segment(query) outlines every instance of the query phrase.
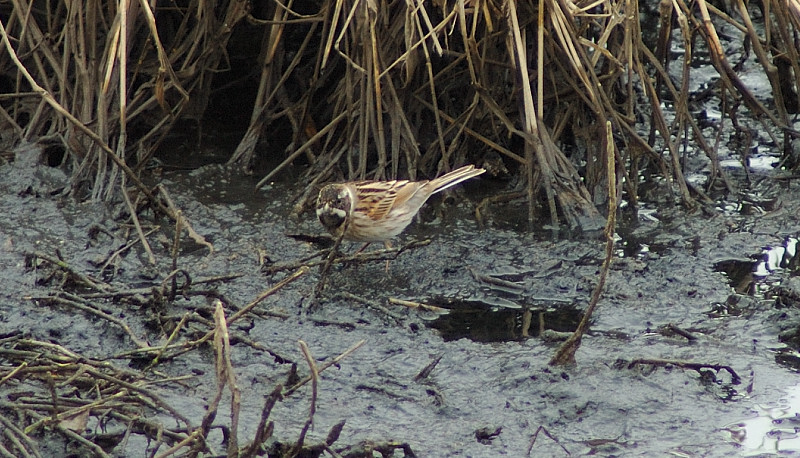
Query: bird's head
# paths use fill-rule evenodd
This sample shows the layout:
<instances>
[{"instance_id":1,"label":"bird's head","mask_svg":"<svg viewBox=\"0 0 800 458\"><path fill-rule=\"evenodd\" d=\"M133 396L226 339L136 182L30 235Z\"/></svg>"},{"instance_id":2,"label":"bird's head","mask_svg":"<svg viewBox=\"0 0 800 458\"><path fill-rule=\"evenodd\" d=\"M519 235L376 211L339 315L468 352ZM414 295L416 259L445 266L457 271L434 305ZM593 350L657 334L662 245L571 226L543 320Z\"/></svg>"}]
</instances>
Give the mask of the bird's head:
<instances>
[{"instance_id":1,"label":"bird's head","mask_svg":"<svg viewBox=\"0 0 800 458\"><path fill-rule=\"evenodd\" d=\"M330 232L334 235L342 227L348 216L352 207L352 198L351 193L345 185L339 184L329 184L322 188L318 196L316 207L316 213L321 224Z\"/></svg>"}]
</instances>

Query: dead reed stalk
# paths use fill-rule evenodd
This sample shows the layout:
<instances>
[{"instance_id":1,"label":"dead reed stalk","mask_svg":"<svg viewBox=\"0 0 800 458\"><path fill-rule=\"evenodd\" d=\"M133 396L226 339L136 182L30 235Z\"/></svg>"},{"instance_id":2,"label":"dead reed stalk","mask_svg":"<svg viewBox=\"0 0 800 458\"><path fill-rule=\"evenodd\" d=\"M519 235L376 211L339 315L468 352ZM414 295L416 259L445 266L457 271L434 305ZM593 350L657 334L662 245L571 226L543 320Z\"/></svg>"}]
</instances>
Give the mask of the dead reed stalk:
<instances>
[{"instance_id":1,"label":"dead reed stalk","mask_svg":"<svg viewBox=\"0 0 800 458\"><path fill-rule=\"evenodd\" d=\"M798 0L750 5L738 0L725 12L704 1L661 0L657 31L641 30L640 4L635 0L601 0L593 2L562 0L429 3L418 0L398 3L345 1L308 5L267 3L250 9L247 2L201 0L178 7L135 1L120 3L95 0L84 4L12 0L2 6L2 37L7 54L0 56L0 71L9 89L0 99L0 129L26 141L53 140L63 145L75 188L89 182L93 198L110 198L129 181L134 184L165 137L180 118L201 119L210 100L213 81L229 69L230 37L245 22L260 39L260 54L252 63L259 80L249 124L229 161L251 169L260 140L271 140L287 149L286 159L268 176L272 178L293 161L309 163L306 189L299 194L306 201L321 180L433 176L464 163L500 159L511 169L523 170L530 219L547 212L553 223L589 229L603 224L596 206L607 199L605 163L599 142L605 121L611 121L615 134L618 182L626 200L637 205L639 183L649 176L663 176L674 197L690 209L710 201L708 195L719 181L732 190L717 157L722 127L730 121L738 129L743 115L754 119L776 144L783 145L785 164L793 168L800 163L787 133L789 116L799 110L800 54L793 38L800 26ZM718 77L710 86L724 113L714 133L699 127L690 89L699 50L707 50ZM738 74L751 49L768 80L771 99L756 96ZM688 183L683 175L684 159L692 147L706 153L712 166L705 186ZM740 32L742 60L730 63L731 45L719 40L720 26ZM279 125L292 135L287 141L268 136ZM682 60L671 59L674 48L682 52Z\"/></svg>"}]
</instances>

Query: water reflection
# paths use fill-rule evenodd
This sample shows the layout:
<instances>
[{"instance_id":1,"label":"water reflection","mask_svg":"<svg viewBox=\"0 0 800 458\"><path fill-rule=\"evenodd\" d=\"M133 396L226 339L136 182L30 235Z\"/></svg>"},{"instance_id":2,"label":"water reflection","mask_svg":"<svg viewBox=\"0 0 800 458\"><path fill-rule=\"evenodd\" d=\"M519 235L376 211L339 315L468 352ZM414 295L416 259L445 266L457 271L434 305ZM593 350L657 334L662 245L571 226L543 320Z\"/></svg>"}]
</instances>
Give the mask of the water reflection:
<instances>
[{"instance_id":1,"label":"water reflection","mask_svg":"<svg viewBox=\"0 0 800 458\"><path fill-rule=\"evenodd\" d=\"M496 307L476 302L467 302L456 305L448 304L449 313L440 315L434 320L428 323L429 327L438 330L445 342L465 338L482 343L518 340L545 334L563 333L567 335L574 332L583 314L581 310L571 307L558 306L558 308L542 309L513 309Z\"/></svg>"},{"instance_id":2,"label":"water reflection","mask_svg":"<svg viewBox=\"0 0 800 458\"><path fill-rule=\"evenodd\" d=\"M746 419L727 425L723 429L728 435L728 439L738 444L743 448L743 456L754 456L766 453L783 453L800 451L800 392L800 384L786 389L787 396L779 405L769 406L756 406L755 417Z\"/></svg>"},{"instance_id":3,"label":"water reflection","mask_svg":"<svg viewBox=\"0 0 800 458\"><path fill-rule=\"evenodd\" d=\"M797 250L798 239L794 237L787 237L782 245L765 247L760 254L754 260L740 259L731 259L718 261L714 266L715 270L722 272L727 276L730 284L738 294L753 295L757 293L763 293L778 280L768 282L768 277L777 271L789 268L798 263Z\"/></svg>"}]
</instances>

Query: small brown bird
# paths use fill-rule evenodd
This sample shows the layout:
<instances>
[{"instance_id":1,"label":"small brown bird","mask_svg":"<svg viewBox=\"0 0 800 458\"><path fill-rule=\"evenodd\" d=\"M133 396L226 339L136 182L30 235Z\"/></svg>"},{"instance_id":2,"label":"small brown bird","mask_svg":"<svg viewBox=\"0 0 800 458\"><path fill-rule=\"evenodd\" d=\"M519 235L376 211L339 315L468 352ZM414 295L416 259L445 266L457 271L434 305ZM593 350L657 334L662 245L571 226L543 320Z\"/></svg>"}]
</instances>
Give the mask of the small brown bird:
<instances>
[{"instance_id":1,"label":"small brown bird","mask_svg":"<svg viewBox=\"0 0 800 458\"><path fill-rule=\"evenodd\" d=\"M330 184L321 189L317 200L316 213L321 223L330 233L337 237L344 231L344 239L349 241L376 242L386 241L400 234L408 225L430 196L466 180L484 173L484 169L468 165L455 170L433 180L415 181L402 180L388 181L365 181Z\"/></svg>"}]
</instances>

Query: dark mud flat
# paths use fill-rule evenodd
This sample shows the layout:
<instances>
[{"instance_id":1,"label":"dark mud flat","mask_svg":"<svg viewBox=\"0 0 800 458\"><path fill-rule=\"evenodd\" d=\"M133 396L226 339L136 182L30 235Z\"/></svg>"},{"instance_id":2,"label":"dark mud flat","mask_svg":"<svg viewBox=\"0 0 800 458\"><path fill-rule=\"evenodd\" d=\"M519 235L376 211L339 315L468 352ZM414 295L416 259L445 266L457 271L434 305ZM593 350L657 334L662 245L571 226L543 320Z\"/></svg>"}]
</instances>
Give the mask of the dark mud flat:
<instances>
[{"instance_id":1,"label":"dark mud flat","mask_svg":"<svg viewBox=\"0 0 800 458\"><path fill-rule=\"evenodd\" d=\"M336 424L346 421L331 449L347 454L372 444L425 456L558 456L593 454L600 456L719 456L800 452L796 421L800 407L797 284L786 265L797 252L800 187L796 180L775 180L772 173L759 175L747 192L764 198L752 205L722 201L715 212L691 214L666 204L620 227L616 258L589 336L584 339L574 368L547 367L557 345L551 332L572 330L589 298L603 257L603 243L596 236L560 237L521 230L507 217L514 207L495 208L489 226L479 230L471 212L481 185L468 186L470 200L433 200L399 243L430 238L430 244L404 252L385 269L385 262L334 266L319 309L308 314L309 298L318 280L317 267L276 293L231 327L231 359L242 402L237 426L240 446L254 439L266 397L278 383L286 384L294 362L301 378L310 373L297 342L303 340L320 366L364 339L363 346L320 375L315 414L305 444L320 444ZM139 245L124 251L113 274L98 272L98 263L129 241L119 237L118 210L59 197L68 180L60 171L39 164L37 149L21 150L15 162L0 167L0 257L4 266L0 310L0 362L4 376L25 362L35 367L38 355L64 352L54 347L33 349L30 342L49 343L103 364L152 391L164 405L119 406L129 418L142 418L169 430L180 430L175 411L197 428L217 390L213 350L209 344L184 353L169 351L166 360L147 370L150 359L125 355L136 347L131 334L151 346L166 345L171 324L192 313L211 320L213 296L227 303L229 316L290 273L262 274L259 262L286 263L314 254L321 247L286 234L322 234L312 215L290 219L292 188L279 184L253 193L254 181L215 166L166 177L165 186L198 233L214 244L214 252L185 237L176 263L192 280L236 274L230 281L191 285L170 301L114 297L86 299L118 322L48 299L65 290L88 298L89 288L72 280L60 282L57 269L33 253L60 258L72 269L118 290L157 287L171 270L171 229L160 228L162 243L153 245L158 265L149 268ZM1 380L0 410L8 420L24 414L23 404L35 398L43 403L92 398L98 388L84 372L70 380L53 365L50 380L39 374ZM106 403L75 429L113 456L148 456L168 451L175 437L160 445L138 430L125 435L128 423L110 414ZM266 447L295 443L308 418L311 387L305 384L273 408L274 433ZM43 456L99 454L58 429L64 425L51 420L28 432ZM389 298L444 306L450 313L410 309L389 302ZM191 319L172 343L188 342L207 330ZM224 391L214 425L230 426L230 391ZM207 446L216 454L225 454L222 429L212 428ZM651 364L656 359L698 363L709 368Z\"/></svg>"}]
</instances>

